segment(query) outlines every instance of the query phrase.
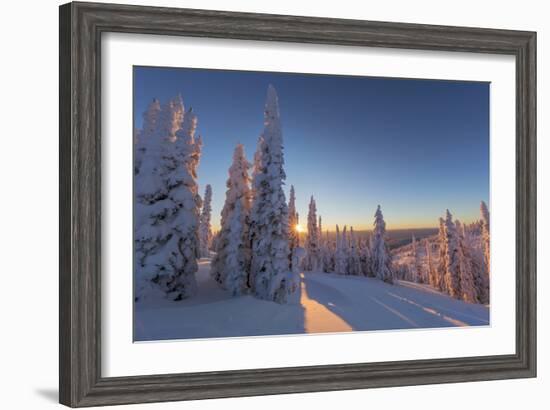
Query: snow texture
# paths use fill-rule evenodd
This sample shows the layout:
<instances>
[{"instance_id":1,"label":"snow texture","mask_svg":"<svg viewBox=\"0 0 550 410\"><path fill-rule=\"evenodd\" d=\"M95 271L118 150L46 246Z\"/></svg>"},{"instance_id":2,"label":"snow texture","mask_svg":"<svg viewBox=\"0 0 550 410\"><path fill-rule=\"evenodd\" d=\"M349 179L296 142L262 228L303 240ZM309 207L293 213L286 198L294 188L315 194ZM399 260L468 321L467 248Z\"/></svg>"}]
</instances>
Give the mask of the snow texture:
<instances>
[{"instance_id":1,"label":"snow texture","mask_svg":"<svg viewBox=\"0 0 550 410\"><path fill-rule=\"evenodd\" d=\"M202 258L197 276L198 292L196 297L175 304L164 299L151 299L136 307L135 341L243 336L252 336L401 329L435 328L464 326L489 326L489 308L483 305L468 303L450 298L429 285L398 281L391 285L373 278L328 274L320 272L306 272L296 276L296 284L300 289L294 293L294 301L283 305L245 295L235 299L229 291L220 288L209 274L209 260Z\"/></svg>"}]
</instances>

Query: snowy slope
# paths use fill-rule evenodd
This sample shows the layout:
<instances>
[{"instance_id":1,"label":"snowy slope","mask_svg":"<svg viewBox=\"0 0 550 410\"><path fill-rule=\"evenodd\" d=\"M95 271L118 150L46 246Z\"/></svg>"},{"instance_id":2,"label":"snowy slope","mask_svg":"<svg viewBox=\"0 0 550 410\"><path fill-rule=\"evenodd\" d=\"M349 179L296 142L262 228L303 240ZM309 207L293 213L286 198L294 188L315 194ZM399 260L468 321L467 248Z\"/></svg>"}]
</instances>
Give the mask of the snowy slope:
<instances>
[{"instance_id":1,"label":"snowy slope","mask_svg":"<svg viewBox=\"0 0 550 410\"><path fill-rule=\"evenodd\" d=\"M282 305L248 296L233 297L217 285L208 275L210 260L202 259L197 276L199 292L194 298L178 302L158 300L136 304L135 321L135 341L197 338L312 333L422 328L478 325L489 325L489 310L486 306L458 301L440 293L429 286L400 281L392 286L376 279L311 272L301 273L301 292L300 303Z\"/></svg>"}]
</instances>

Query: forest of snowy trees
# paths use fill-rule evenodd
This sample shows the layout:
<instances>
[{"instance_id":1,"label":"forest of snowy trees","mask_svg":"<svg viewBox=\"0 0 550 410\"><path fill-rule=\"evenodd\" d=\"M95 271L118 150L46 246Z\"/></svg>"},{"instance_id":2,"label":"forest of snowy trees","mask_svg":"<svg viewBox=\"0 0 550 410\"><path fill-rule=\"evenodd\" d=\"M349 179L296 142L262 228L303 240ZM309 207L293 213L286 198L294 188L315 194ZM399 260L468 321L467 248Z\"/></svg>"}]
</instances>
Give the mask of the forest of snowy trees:
<instances>
[{"instance_id":1,"label":"forest of snowy trees","mask_svg":"<svg viewBox=\"0 0 550 410\"><path fill-rule=\"evenodd\" d=\"M352 227L335 225L335 231L324 230L314 196L310 196L306 232L301 237L299 218L296 208L297 193L291 185L288 203L284 191L285 179L283 141L277 93L273 86L269 85L264 110L264 128L258 140L252 164L247 160L244 146L240 144L234 148L232 162L229 168L219 232L212 233L212 195L223 195L206 183L202 199L198 190L198 168L202 147L202 138L196 135L197 117L192 109L185 110L181 96L164 103L154 100L143 115L143 127L136 134L136 152L134 164L135 192L134 224L136 289L134 298L138 302L155 294L176 301L192 297L197 293L196 275L200 258L211 258L210 275L215 282L234 296L251 295L259 299L283 303L293 301L300 287L299 273L305 271L369 277L391 284L398 280L428 284L454 298L473 303L489 304L489 242L490 238L489 213L485 202L481 203L481 221L468 225L454 219L449 211L441 218L438 235L418 241L413 237L412 244L390 251L387 239L386 226L380 204L375 211L370 234L359 235Z\"/></svg>"},{"instance_id":2,"label":"forest of snowy trees","mask_svg":"<svg viewBox=\"0 0 550 410\"><path fill-rule=\"evenodd\" d=\"M481 202L480 208L481 218L476 222L469 224L465 224L453 218L451 212L447 209L445 217L439 219L439 231L436 236L426 238L419 244L413 236L411 245L396 249L394 253L396 278L418 283L426 283L456 299L472 303L490 304L490 227L489 212L485 202Z\"/></svg>"}]
</instances>

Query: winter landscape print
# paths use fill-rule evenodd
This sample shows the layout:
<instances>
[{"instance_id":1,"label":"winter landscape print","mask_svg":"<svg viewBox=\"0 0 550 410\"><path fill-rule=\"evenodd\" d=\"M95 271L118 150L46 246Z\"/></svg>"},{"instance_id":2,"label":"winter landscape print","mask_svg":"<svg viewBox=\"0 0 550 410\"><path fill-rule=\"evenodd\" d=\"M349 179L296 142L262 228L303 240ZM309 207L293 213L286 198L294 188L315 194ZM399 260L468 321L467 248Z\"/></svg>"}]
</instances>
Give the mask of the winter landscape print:
<instances>
[{"instance_id":1,"label":"winter landscape print","mask_svg":"<svg viewBox=\"0 0 550 410\"><path fill-rule=\"evenodd\" d=\"M134 218L134 341L424 329L490 325L489 111L489 83L472 82L151 67L136 66L134 70Z\"/></svg>"}]
</instances>

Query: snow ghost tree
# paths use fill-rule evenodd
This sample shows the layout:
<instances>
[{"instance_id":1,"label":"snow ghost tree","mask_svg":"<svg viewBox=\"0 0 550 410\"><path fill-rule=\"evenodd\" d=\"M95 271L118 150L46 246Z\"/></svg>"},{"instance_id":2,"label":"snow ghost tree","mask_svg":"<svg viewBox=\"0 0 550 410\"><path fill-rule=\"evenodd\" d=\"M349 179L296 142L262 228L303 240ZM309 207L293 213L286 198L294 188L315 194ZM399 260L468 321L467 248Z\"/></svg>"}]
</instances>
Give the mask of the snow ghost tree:
<instances>
[{"instance_id":1,"label":"snow ghost tree","mask_svg":"<svg viewBox=\"0 0 550 410\"><path fill-rule=\"evenodd\" d=\"M433 264L432 255L432 246L428 239L425 240L426 255L427 265L428 279L428 283L432 286L438 288L438 281L437 272Z\"/></svg>"},{"instance_id":2,"label":"snow ghost tree","mask_svg":"<svg viewBox=\"0 0 550 410\"><path fill-rule=\"evenodd\" d=\"M456 219L455 224L458 235L458 252L460 276L460 292L459 299L472 303L477 303L478 299L475 284L471 258L470 257L470 251L464 236L463 225Z\"/></svg>"},{"instance_id":3,"label":"snow ghost tree","mask_svg":"<svg viewBox=\"0 0 550 410\"><path fill-rule=\"evenodd\" d=\"M335 267L335 273L346 275L348 271L348 253L346 232L346 228L345 226L342 235L340 233L339 227L340 226L336 225L336 247L334 259Z\"/></svg>"},{"instance_id":4,"label":"snow ghost tree","mask_svg":"<svg viewBox=\"0 0 550 410\"><path fill-rule=\"evenodd\" d=\"M482 200L480 208L482 218L481 223L482 239L485 269L483 269L481 273L480 288L480 292L483 296L484 302L481 303L489 303L489 293L490 271L490 217L488 208L485 202Z\"/></svg>"},{"instance_id":5,"label":"snow ghost tree","mask_svg":"<svg viewBox=\"0 0 550 410\"><path fill-rule=\"evenodd\" d=\"M328 229L325 234L325 238L322 245L322 252L321 259L323 272L334 272L334 255L335 249L333 241L329 241L329 234Z\"/></svg>"},{"instance_id":6,"label":"snow ghost tree","mask_svg":"<svg viewBox=\"0 0 550 410\"><path fill-rule=\"evenodd\" d=\"M289 246L291 266L291 271L293 267L292 264L294 249L299 246L299 233L297 228L299 223L298 216L296 211L296 207L295 200L296 202L294 186L291 184L289 200L288 209L289 217L288 215L289 227Z\"/></svg>"},{"instance_id":7,"label":"snow ghost tree","mask_svg":"<svg viewBox=\"0 0 550 410\"><path fill-rule=\"evenodd\" d=\"M452 218L452 214L447 210L444 224L445 240L445 248L446 252L444 256L445 266L445 289L450 296L455 298L460 299L461 295L460 282L460 267L459 244L459 240L457 230Z\"/></svg>"},{"instance_id":8,"label":"snow ghost tree","mask_svg":"<svg viewBox=\"0 0 550 410\"><path fill-rule=\"evenodd\" d=\"M250 254L248 244L248 239L243 235L246 231L246 223L244 223L242 208L243 208L242 201L236 201L234 209L230 216L228 223L230 228L228 232L226 252L225 269L225 274L224 287L234 296L245 294L248 289L248 278L249 260Z\"/></svg>"},{"instance_id":9,"label":"snow ghost tree","mask_svg":"<svg viewBox=\"0 0 550 410\"><path fill-rule=\"evenodd\" d=\"M255 163L253 181L253 201L250 222L250 237L252 248L252 256L250 281L254 295L259 298L285 304L291 298L291 294L298 290L298 283L290 270L289 255L289 239L288 210L283 189L285 179L282 134L277 93L271 84L268 88L264 114L264 128L255 158Z\"/></svg>"},{"instance_id":10,"label":"snow ghost tree","mask_svg":"<svg viewBox=\"0 0 550 410\"><path fill-rule=\"evenodd\" d=\"M212 240L211 217L211 211L212 189L210 184L206 184L205 190L202 209L200 217L199 227L200 243L200 249L201 257L210 257L210 249Z\"/></svg>"},{"instance_id":11,"label":"snow ghost tree","mask_svg":"<svg viewBox=\"0 0 550 410\"><path fill-rule=\"evenodd\" d=\"M243 144L238 144L234 151L232 164L229 169L229 176L226 183L226 197L221 213L221 227L216 241L215 254L211 264L211 277L223 287L229 290L235 295L244 294L249 285L248 280L250 268L250 242L248 236L248 227L252 193L250 187L250 178L248 172L250 164L246 159Z\"/></svg>"},{"instance_id":12,"label":"snow ghost tree","mask_svg":"<svg viewBox=\"0 0 550 410\"><path fill-rule=\"evenodd\" d=\"M322 223L322 219L321 215L319 215L318 220L317 229L318 235L318 239L319 247L322 247L323 245L323 236Z\"/></svg>"},{"instance_id":13,"label":"snow ghost tree","mask_svg":"<svg viewBox=\"0 0 550 410\"><path fill-rule=\"evenodd\" d=\"M350 227L350 245L348 266L348 270L350 275L362 275L362 270L361 265L360 254L357 239L353 227Z\"/></svg>"},{"instance_id":14,"label":"snow ghost tree","mask_svg":"<svg viewBox=\"0 0 550 410\"><path fill-rule=\"evenodd\" d=\"M153 99L148 108L143 114L143 125L141 130L135 132L136 136L136 147L134 165L134 173L136 176L139 172L143 158L147 149L148 145L153 145L158 144L158 139L156 137L157 126L160 110L160 103L157 99Z\"/></svg>"},{"instance_id":15,"label":"snow ghost tree","mask_svg":"<svg viewBox=\"0 0 550 410\"><path fill-rule=\"evenodd\" d=\"M425 283L424 272L424 268L423 268L419 250L417 246L417 242L415 237L413 234L412 239L412 251L414 260L414 264L413 271L415 276L413 281L420 283Z\"/></svg>"},{"instance_id":16,"label":"snow ghost tree","mask_svg":"<svg viewBox=\"0 0 550 410\"><path fill-rule=\"evenodd\" d=\"M152 127L156 130L151 137L144 154L136 182L135 229L136 301L142 300L151 291L158 291L173 300L182 300L195 294L197 289L195 274L198 268L197 260L199 256L198 222L201 203L196 180L196 170L200 159L201 141L194 138L196 119L190 116L192 126L187 125L182 101L180 97L165 103L159 113L157 126Z\"/></svg>"},{"instance_id":17,"label":"snow ghost tree","mask_svg":"<svg viewBox=\"0 0 550 410\"><path fill-rule=\"evenodd\" d=\"M320 254L318 230L317 224L316 205L314 198L311 195L309 206L308 217L307 234L305 247L306 251L306 256L304 260L304 269L308 271L317 271L319 267Z\"/></svg>"},{"instance_id":18,"label":"snow ghost tree","mask_svg":"<svg viewBox=\"0 0 550 410\"><path fill-rule=\"evenodd\" d=\"M363 242L362 240L360 243L360 255L361 267L363 275L370 277L373 277L371 266L371 259L370 246L368 238Z\"/></svg>"},{"instance_id":19,"label":"snow ghost tree","mask_svg":"<svg viewBox=\"0 0 550 410\"><path fill-rule=\"evenodd\" d=\"M393 283L393 278L392 261L388 246L386 242L386 226L381 209L380 205L378 205L375 215L374 228L372 236L371 249L371 264L374 275L379 279L391 284Z\"/></svg>"},{"instance_id":20,"label":"snow ghost tree","mask_svg":"<svg viewBox=\"0 0 550 410\"><path fill-rule=\"evenodd\" d=\"M439 218L438 247L439 245L439 256L437 270L436 268L437 276L436 287L442 291L446 291L445 273L446 271L446 258L447 250L446 245L445 222L444 218Z\"/></svg>"}]
</instances>

